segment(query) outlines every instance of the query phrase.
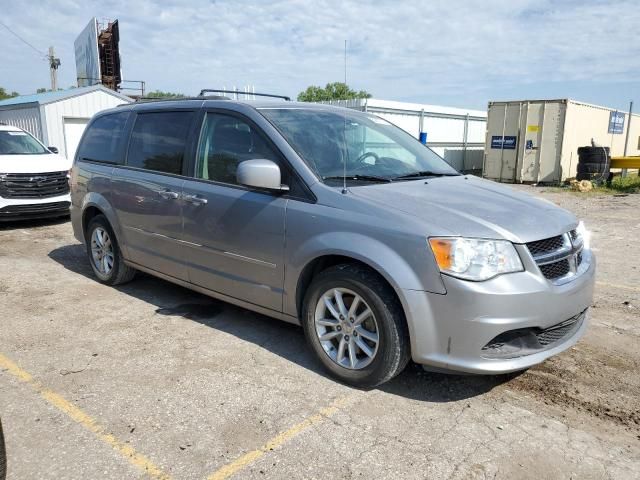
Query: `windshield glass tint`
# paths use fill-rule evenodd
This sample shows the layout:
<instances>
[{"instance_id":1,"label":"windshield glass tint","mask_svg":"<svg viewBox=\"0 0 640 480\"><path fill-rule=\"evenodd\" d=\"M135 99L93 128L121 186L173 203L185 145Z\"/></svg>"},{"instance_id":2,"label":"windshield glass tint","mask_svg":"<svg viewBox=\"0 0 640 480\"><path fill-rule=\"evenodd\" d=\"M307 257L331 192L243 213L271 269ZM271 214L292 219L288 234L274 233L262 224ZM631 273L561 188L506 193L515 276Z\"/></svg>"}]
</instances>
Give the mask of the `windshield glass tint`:
<instances>
[{"instance_id":1,"label":"windshield glass tint","mask_svg":"<svg viewBox=\"0 0 640 480\"><path fill-rule=\"evenodd\" d=\"M43 146L34 138L29 134L23 131L14 131L0 130L0 155L13 155L36 154L48 154L51 152Z\"/></svg>"},{"instance_id":2,"label":"windshield glass tint","mask_svg":"<svg viewBox=\"0 0 640 480\"><path fill-rule=\"evenodd\" d=\"M452 175L458 173L438 155L405 132L379 117L349 110L323 110L296 108L266 108L259 111L275 125L294 149L317 174L329 183L341 182L331 177L342 177L345 161L347 175L352 181L359 176L361 180L372 181L379 176L381 180L394 178L418 172L429 172Z\"/></svg>"}]
</instances>

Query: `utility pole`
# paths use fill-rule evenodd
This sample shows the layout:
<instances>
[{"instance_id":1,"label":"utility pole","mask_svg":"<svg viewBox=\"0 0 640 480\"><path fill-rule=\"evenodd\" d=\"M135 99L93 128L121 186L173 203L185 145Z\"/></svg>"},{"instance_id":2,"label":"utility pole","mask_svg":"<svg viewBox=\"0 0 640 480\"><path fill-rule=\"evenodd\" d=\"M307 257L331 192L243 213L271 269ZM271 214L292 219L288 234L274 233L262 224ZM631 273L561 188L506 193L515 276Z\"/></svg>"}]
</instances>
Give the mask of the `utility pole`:
<instances>
[{"instance_id":1,"label":"utility pole","mask_svg":"<svg viewBox=\"0 0 640 480\"><path fill-rule=\"evenodd\" d=\"M54 52L54 47L50 45L49 49L48 58L50 66L51 86L51 91L56 91L58 87L57 82L57 70L61 64L60 59L55 57Z\"/></svg>"}]
</instances>

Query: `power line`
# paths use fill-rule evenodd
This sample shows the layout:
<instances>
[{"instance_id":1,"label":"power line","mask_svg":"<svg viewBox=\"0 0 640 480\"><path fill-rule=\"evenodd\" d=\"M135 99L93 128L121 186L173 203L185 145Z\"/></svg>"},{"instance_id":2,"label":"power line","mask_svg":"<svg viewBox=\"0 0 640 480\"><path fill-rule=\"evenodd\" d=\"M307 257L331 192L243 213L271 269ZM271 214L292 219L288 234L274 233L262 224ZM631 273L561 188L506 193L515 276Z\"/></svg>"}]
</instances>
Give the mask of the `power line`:
<instances>
[{"instance_id":1,"label":"power line","mask_svg":"<svg viewBox=\"0 0 640 480\"><path fill-rule=\"evenodd\" d=\"M39 50L30 43L23 38L2 22L0 20L0 25L4 26L7 30L20 40L31 48L35 51L41 56L45 58L43 59L48 59L49 56L43 52Z\"/></svg>"}]
</instances>

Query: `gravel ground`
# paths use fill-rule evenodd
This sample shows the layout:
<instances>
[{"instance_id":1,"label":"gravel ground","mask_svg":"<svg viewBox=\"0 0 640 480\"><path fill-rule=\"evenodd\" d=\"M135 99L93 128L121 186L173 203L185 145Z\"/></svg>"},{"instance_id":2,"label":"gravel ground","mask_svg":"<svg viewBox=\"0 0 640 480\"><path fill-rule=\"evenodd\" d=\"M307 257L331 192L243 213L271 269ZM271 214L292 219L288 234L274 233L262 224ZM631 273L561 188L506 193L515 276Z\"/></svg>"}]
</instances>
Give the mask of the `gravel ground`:
<instances>
[{"instance_id":1,"label":"gravel ground","mask_svg":"<svg viewBox=\"0 0 640 480\"><path fill-rule=\"evenodd\" d=\"M549 189L518 186L520 190L539 195L575 212L590 227L599 264L598 281L589 331L576 347L521 374L491 377L451 376L427 373L413 364L393 381L375 390L358 390L333 382L323 374L304 343L302 329L222 303L143 274L125 286L112 289L93 280L83 247L73 238L68 221L47 221L0 225L0 413L6 436L10 479L165 478L185 479L220 478L536 478L640 478L640 271L636 257L640 252L640 196L581 196Z\"/></svg>"}]
</instances>

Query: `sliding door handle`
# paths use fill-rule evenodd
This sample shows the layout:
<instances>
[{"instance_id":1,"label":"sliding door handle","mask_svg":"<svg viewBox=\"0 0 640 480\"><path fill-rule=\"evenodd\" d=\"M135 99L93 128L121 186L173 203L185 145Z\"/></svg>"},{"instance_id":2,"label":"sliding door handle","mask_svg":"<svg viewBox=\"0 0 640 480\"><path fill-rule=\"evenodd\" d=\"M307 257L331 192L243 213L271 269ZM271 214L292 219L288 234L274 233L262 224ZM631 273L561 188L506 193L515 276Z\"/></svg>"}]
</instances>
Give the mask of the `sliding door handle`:
<instances>
[{"instance_id":1,"label":"sliding door handle","mask_svg":"<svg viewBox=\"0 0 640 480\"><path fill-rule=\"evenodd\" d=\"M179 193L168 190L161 190L163 191L158 191L159 196L160 196L165 199L178 199L179 197Z\"/></svg>"},{"instance_id":2,"label":"sliding door handle","mask_svg":"<svg viewBox=\"0 0 640 480\"><path fill-rule=\"evenodd\" d=\"M208 203L208 200L199 196L195 195L183 194L182 199L183 197L183 200L189 203L196 205L204 205Z\"/></svg>"}]
</instances>

